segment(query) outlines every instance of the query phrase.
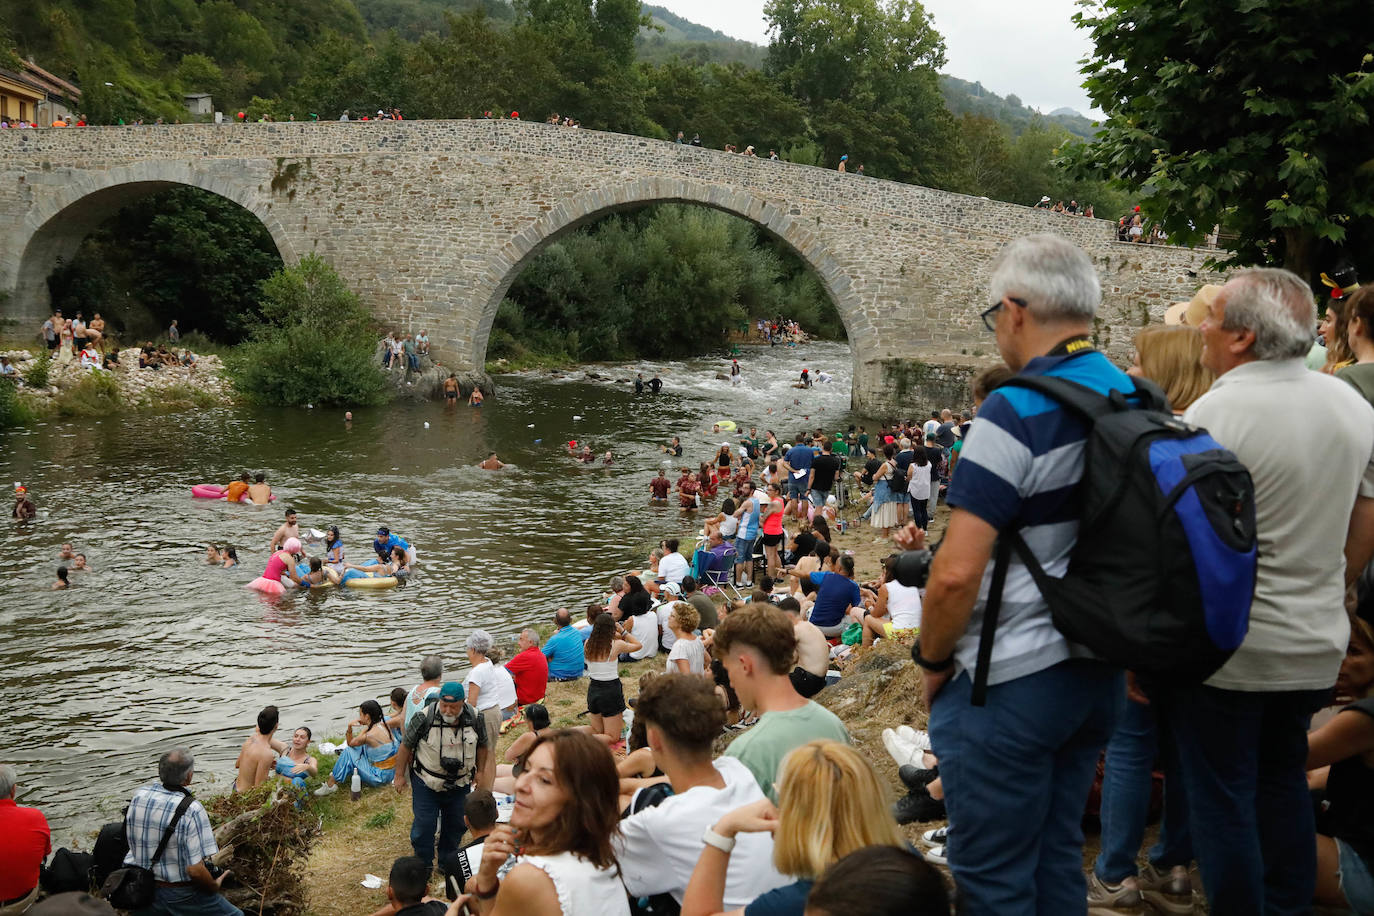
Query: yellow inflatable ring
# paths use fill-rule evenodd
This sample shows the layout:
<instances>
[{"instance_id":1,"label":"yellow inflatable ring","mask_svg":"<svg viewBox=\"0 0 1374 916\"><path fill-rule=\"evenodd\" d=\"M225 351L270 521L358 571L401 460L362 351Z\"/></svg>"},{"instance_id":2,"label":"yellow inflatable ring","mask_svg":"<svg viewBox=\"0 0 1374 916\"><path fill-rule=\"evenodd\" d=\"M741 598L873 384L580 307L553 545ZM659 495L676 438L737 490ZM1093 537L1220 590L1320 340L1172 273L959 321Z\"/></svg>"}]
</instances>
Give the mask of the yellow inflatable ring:
<instances>
[{"instance_id":1,"label":"yellow inflatable ring","mask_svg":"<svg viewBox=\"0 0 1374 916\"><path fill-rule=\"evenodd\" d=\"M394 576L386 576L384 577L356 577L348 579L343 583L346 587L358 589L387 589L396 587L399 583L398 579Z\"/></svg>"}]
</instances>

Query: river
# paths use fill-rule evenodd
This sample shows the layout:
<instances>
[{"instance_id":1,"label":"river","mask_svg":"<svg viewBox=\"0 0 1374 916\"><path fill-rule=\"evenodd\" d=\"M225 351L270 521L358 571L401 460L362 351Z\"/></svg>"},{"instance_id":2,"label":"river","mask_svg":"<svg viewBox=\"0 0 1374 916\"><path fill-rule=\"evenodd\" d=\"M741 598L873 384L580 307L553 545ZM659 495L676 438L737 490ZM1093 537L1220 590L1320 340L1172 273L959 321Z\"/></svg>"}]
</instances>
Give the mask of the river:
<instances>
[{"instance_id":1,"label":"river","mask_svg":"<svg viewBox=\"0 0 1374 916\"><path fill-rule=\"evenodd\" d=\"M279 705L284 732L306 723L321 737L340 734L359 702L416 682L419 657L437 650L461 678L463 639L477 626L506 638L565 604L576 612L603 591L614 572L642 564L657 539L696 527L679 510L648 507L648 480L667 461L657 446L680 434L690 461L708 460L726 436L709 434L712 422L724 418L789 437L803 429L848 425L851 358L847 344L811 343L798 348L744 348L742 386L715 379L729 368L728 356L588 369L616 379L660 372L664 393L635 399L630 386L571 372L562 378L531 375L498 376L498 394L481 409L425 404L358 410L348 425L341 410L239 408L50 421L0 435L0 481L25 483L40 508L36 522L8 527L0 556L0 697L11 714L0 757L19 769L20 801L44 810L58 846L115 817L134 789L155 776L157 755L173 745L188 745L197 757L197 789L202 795L229 788L239 745L264 704ZM339 524L350 560L368 557L372 533L383 523L415 544L421 561L409 587L380 593L330 589L269 600L243 587L265 567L267 543L288 504L300 511L302 528ZM280 500L267 508L191 499L190 484L227 481L241 470L265 472ZM93 571L73 574L71 590L49 591L65 540L87 555ZM614 452L614 465L582 467L564 453L569 439ZM235 545L243 566L225 571L203 563L208 542ZM790 387L803 366L829 371L834 381L803 392ZM495 473L474 466L492 450L512 466Z\"/></svg>"}]
</instances>

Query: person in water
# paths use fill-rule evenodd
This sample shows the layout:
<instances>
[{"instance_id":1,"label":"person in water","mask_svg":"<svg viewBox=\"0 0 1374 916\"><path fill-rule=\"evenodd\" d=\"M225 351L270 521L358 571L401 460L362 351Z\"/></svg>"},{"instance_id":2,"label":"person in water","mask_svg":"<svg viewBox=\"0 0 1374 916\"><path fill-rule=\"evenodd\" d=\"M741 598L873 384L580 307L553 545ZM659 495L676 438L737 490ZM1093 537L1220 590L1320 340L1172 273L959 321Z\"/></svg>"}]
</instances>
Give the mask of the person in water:
<instances>
[{"instance_id":1,"label":"person in water","mask_svg":"<svg viewBox=\"0 0 1374 916\"><path fill-rule=\"evenodd\" d=\"M374 551L381 560L386 561L391 555L392 549L398 546L402 547L406 554L407 563L414 563L416 559L415 551L409 542L397 535L390 532L389 527L383 526L378 529L373 545Z\"/></svg>"},{"instance_id":2,"label":"person in water","mask_svg":"<svg viewBox=\"0 0 1374 916\"><path fill-rule=\"evenodd\" d=\"M578 457L581 462L586 463L591 463L595 461L595 455L589 445L584 444Z\"/></svg>"},{"instance_id":3,"label":"person in water","mask_svg":"<svg viewBox=\"0 0 1374 916\"><path fill-rule=\"evenodd\" d=\"M460 391L458 383L456 379L456 375L451 373L443 383L443 391L446 405L456 405Z\"/></svg>"},{"instance_id":4,"label":"person in water","mask_svg":"<svg viewBox=\"0 0 1374 916\"><path fill-rule=\"evenodd\" d=\"M336 572L342 572L345 563L343 546L340 531L337 525L331 525L327 530L324 541L326 550L325 564Z\"/></svg>"},{"instance_id":5,"label":"person in water","mask_svg":"<svg viewBox=\"0 0 1374 916\"><path fill-rule=\"evenodd\" d=\"M296 569L296 557L301 551L300 539L290 538L283 544L281 549L273 553L267 563L263 574L249 583L248 587L269 595L282 595L284 588L281 580L284 575L299 586L303 583Z\"/></svg>"},{"instance_id":6,"label":"person in water","mask_svg":"<svg viewBox=\"0 0 1374 916\"><path fill-rule=\"evenodd\" d=\"M486 470L497 470L505 467L504 463L499 460L496 452L492 451L488 455L486 459L479 463L479 468Z\"/></svg>"},{"instance_id":7,"label":"person in water","mask_svg":"<svg viewBox=\"0 0 1374 916\"><path fill-rule=\"evenodd\" d=\"M215 544L209 544L206 549L206 561L207 565L218 566L223 560L223 555Z\"/></svg>"},{"instance_id":8,"label":"person in water","mask_svg":"<svg viewBox=\"0 0 1374 916\"><path fill-rule=\"evenodd\" d=\"M477 407L483 405L484 397L480 387L475 386L469 396L468 401L469 406Z\"/></svg>"},{"instance_id":9,"label":"person in water","mask_svg":"<svg viewBox=\"0 0 1374 916\"><path fill-rule=\"evenodd\" d=\"M250 486L250 477L246 472L242 472L236 480L230 482L225 491L225 497L228 502L238 502L244 495L248 493Z\"/></svg>"},{"instance_id":10,"label":"person in water","mask_svg":"<svg viewBox=\"0 0 1374 916\"><path fill-rule=\"evenodd\" d=\"M296 570L299 577L301 586L305 588L327 584L338 584L341 576L333 569L324 567L323 562L318 558L310 558L308 562L302 561L297 565Z\"/></svg>"},{"instance_id":11,"label":"person in water","mask_svg":"<svg viewBox=\"0 0 1374 916\"><path fill-rule=\"evenodd\" d=\"M248 490L248 494L252 502L257 505L267 505L271 500L272 493L270 487L265 481L265 474L261 472L255 475L254 483L249 486Z\"/></svg>"},{"instance_id":12,"label":"person in water","mask_svg":"<svg viewBox=\"0 0 1374 916\"><path fill-rule=\"evenodd\" d=\"M85 553L78 553L74 559L71 568L72 571L90 571L91 568L88 564Z\"/></svg>"},{"instance_id":13,"label":"person in water","mask_svg":"<svg viewBox=\"0 0 1374 916\"><path fill-rule=\"evenodd\" d=\"M650 503L656 505L666 505L673 484L667 479L666 469L659 468L658 476L652 479L650 483L651 492Z\"/></svg>"},{"instance_id":14,"label":"person in water","mask_svg":"<svg viewBox=\"0 0 1374 916\"><path fill-rule=\"evenodd\" d=\"M269 544L269 551L274 551L289 539L300 539L300 533L297 514L295 509L288 506L285 510L285 521L275 532Z\"/></svg>"},{"instance_id":15,"label":"person in water","mask_svg":"<svg viewBox=\"0 0 1374 916\"><path fill-rule=\"evenodd\" d=\"M236 567L239 561L237 556L236 549L232 547L226 547L222 553L223 561L220 567L226 569Z\"/></svg>"},{"instance_id":16,"label":"person in water","mask_svg":"<svg viewBox=\"0 0 1374 916\"><path fill-rule=\"evenodd\" d=\"M59 566L56 571L57 579L51 586L51 590L63 590L70 587L70 583L68 578L69 572L67 566Z\"/></svg>"},{"instance_id":17,"label":"person in water","mask_svg":"<svg viewBox=\"0 0 1374 916\"><path fill-rule=\"evenodd\" d=\"M663 384L656 374L647 382L652 394L656 395L660 393Z\"/></svg>"},{"instance_id":18,"label":"person in water","mask_svg":"<svg viewBox=\"0 0 1374 916\"><path fill-rule=\"evenodd\" d=\"M338 583L343 584L351 579L362 578L380 578L393 576L401 578L409 574L410 570L405 549L399 545L393 547L389 559L364 565L344 564L344 569Z\"/></svg>"},{"instance_id":19,"label":"person in water","mask_svg":"<svg viewBox=\"0 0 1374 916\"><path fill-rule=\"evenodd\" d=\"M634 383L634 390L636 395L643 395L645 384L642 373L637 373Z\"/></svg>"}]
</instances>

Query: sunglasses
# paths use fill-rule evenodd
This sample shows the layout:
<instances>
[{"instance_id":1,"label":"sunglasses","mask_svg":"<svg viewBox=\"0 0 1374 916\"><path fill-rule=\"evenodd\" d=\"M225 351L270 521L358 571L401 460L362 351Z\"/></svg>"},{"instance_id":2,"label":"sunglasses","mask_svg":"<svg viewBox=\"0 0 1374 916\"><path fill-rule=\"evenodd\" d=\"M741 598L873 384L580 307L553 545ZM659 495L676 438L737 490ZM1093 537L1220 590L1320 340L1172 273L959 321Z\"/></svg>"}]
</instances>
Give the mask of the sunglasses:
<instances>
[{"instance_id":1,"label":"sunglasses","mask_svg":"<svg viewBox=\"0 0 1374 916\"><path fill-rule=\"evenodd\" d=\"M993 323L994 316L1003 307L1005 302L1010 302L1023 308L1027 307L1026 300L1014 297L1006 296L1001 300L994 303L988 308L980 313L980 317L987 330L995 332L995 327Z\"/></svg>"}]
</instances>

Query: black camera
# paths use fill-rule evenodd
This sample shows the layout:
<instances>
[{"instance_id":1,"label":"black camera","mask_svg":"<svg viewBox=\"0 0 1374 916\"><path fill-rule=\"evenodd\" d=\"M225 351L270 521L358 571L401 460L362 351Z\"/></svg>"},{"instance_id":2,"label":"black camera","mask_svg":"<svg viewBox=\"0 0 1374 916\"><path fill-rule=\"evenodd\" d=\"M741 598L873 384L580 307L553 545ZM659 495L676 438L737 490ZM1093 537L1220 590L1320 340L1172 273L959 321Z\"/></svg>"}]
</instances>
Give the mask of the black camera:
<instances>
[{"instance_id":1,"label":"black camera","mask_svg":"<svg viewBox=\"0 0 1374 916\"><path fill-rule=\"evenodd\" d=\"M894 578L903 586L922 588L926 586L933 557L932 551L928 549L906 551L900 554L892 561Z\"/></svg>"}]
</instances>

